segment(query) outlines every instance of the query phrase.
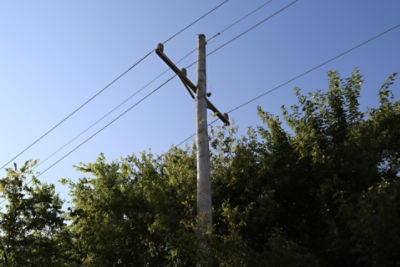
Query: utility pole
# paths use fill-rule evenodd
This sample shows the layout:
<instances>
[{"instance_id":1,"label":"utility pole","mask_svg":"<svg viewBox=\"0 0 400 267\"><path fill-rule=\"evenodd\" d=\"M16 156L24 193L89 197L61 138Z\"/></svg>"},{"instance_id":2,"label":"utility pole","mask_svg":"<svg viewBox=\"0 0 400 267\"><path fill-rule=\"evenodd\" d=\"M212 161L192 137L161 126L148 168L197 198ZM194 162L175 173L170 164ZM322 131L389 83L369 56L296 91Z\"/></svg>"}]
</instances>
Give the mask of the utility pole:
<instances>
[{"instance_id":1,"label":"utility pole","mask_svg":"<svg viewBox=\"0 0 400 267\"><path fill-rule=\"evenodd\" d=\"M205 36L202 34L198 36L198 42L197 46L198 50L197 73L197 84L196 107L196 134L197 156L197 210L199 222L199 229L202 234L211 233L212 231L212 221L211 198L210 168L209 149L207 115L206 82L206 43Z\"/></svg>"},{"instance_id":2,"label":"utility pole","mask_svg":"<svg viewBox=\"0 0 400 267\"><path fill-rule=\"evenodd\" d=\"M211 192L210 167L208 130L207 115L207 108L211 110L222 121L229 126L229 119L227 113L223 114L207 99L206 80L206 40L204 34L199 34L197 45L198 50L197 73L197 87L187 78L185 69L180 70L164 53L164 48L162 44L158 44L156 53L179 77L189 93L195 99L196 105L196 134L197 156L197 204L198 226L201 242L200 246L201 252L203 257L207 258L209 253L205 240L207 234L212 234L212 203Z\"/></svg>"}]
</instances>

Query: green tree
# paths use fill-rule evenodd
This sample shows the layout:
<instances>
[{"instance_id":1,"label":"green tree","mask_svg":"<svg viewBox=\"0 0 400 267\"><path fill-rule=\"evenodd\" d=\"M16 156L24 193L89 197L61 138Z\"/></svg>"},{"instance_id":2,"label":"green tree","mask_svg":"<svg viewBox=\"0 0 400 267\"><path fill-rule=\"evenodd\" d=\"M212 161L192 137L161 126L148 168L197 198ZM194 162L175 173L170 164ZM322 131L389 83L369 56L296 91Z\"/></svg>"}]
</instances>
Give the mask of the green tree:
<instances>
[{"instance_id":1,"label":"green tree","mask_svg":"<svg viewBox=\"0 0 400 267\"><path fill-rule=\"evenodd\" d=\"M66 248L66 238L68 235L65 231L65 225L63 217L62 206L62 202L55 193L54 185L42 184L33 174L31 169L36 162L26 162L21 168L7 169L7 174L5 178L0 179L0 191L6 202L0 213L0 262L2 266L72 266L68 263L68 255L65 250ZM31 186L27 180L29 176L31 180Z\"/></svg>"},{"instance_id":2,"label":"green tree","mask_svg":"<svg viewBox=\"0 0 400 267\"><path fill-rule=\"evenodd\" d=\"M400 104L394 98L390 88L396 75L391 75L379 91L380 106L362 112L358 101L363 81L356 69L348 79L341 79L336 71L329 72L329 90L304 95L297 89L298 104L283 109L283 117L290 130L285 127L278 117L258 109L264 125L249 130L246 136L238 139L234 128L212 129L211 134L211 172L213 199L213 232L208 241L214 263L223 266L349 266L368 265L391 266L398 263L395 256L399 237L390 233L398 233L398 205L399 141ZM75 241L75 247L83 263L90 266L107 265L192 265L201 260L197 252L195 189L196 185L195 147L175 148L160 156L142 152L141 157L130 156L118 162L107 163L102 155L96 163L83 165L79 169L91 175L71 184L73 204L70 215L72 223L70 229ZM386 231L379 228L381 221L385 226Z\"/></svg>"},{"instance_id":3,"label":"green tree","mask_svg":"<svg viewBox=\"0 0 400 267\"><path fill-rule=\"evenodd\" d=\"M328 92L318 91L305 96L296 88L299 104L291 107L289 111L283 107L283 116L294 134L290 134L282 128L278 118L260 110L260 114L270 129L260 134L265 136L270 158L268 165L275 180L271 185L275 193L275 200L279 206L277 218L278 224L289 239L304 247L314 255L322 266L357 266L366 258L371 259L371 251L379 251L373 242L369 248L358 249L359 245L354 229L362 229L362 225L353 226L353 218L366 191L372 186L379 184L382 180L397 181L399 172L398 165L400 148L398 144L399 131L397 126L400 118L399 101L395 101L389 86L393 84L395 75L391 75L379 91L380 106L364 113L360 111L358 99L363 81L361 76L356 69L348 79L341 79L337 72L329 72L330 83ZM391 266L395 262L389 245L384 249L380 249L386 261L363 261L366 266L373 263L382 266ZM384 205L383 209L392 209ZM392 194L389 198L397 198Z\"/></svg>"},{"instance_id":4,"label":"green tree","mask_svg":"<svg viewBox=\"0 0 400 267\"><path fill-rule=\"evenodd\" d=\"M259 108L258 112L263 124L255 128L249 128L246 136L238 137L235 128L212 128L210 138L211 173L213 204L213 233L207 237L213 264L223 266L399 266L398 254L400 230L400 101L395 99L391 89L396 74L391 75L378 91L379 106L361 111L359 101L363 80L356 68L348 79L342 79L335 70L328 73L329 87L326 93L320 90L304 95L296 88L298 104L290 107L282 107L282 119ZM76 167L86 175L75 182L69 181L72 204L66 214L61 211L62 202L54 192L54 186L40 183L31 172L29 161L20 169L8 169L7 177L0 179L1 191L8 203L0 215L0 264L12 266L192 266L203 260L199 252L196 222L196 146L182 148L172 147L168 152L158 156L148 152L107 163L103 154L94 163L82 164ZM25 182L28 176L32 176L32 187Z\"/></svg>"},{"instance_id":5,"label":"green tree","mask_svg":"<svg viewBox=\"0 0 400 267\"><path fill-rule=\"evenodd\" d=\"M193 204L195 200L195 168L194 157L179 149L173 149L163 157L155 157L151 154L142 153L140 158L134 156L130 156L118 162L106 163L103 154L95 163L81 165L78 169L91 175L81 179L76 183L70 183L73 207L70 213L71 224L70 228L76 242L75 247L84 264L90 266L143 266L149 264L153 266L167 265L169 263L188 264L195 249L192 237L194 232L189 230L193 224L194 211Z\"/></svg>"},{"instance_id":6,"label":"green tree","mask_svg":"<svg viewBox=\"0 0 400 267\"><path fill-rule=\"evenodd\" d=\"M247 136L236 138L235 129L212 129L211 172L213 199L213 216L214 230L208 241L214 263L223 266L339 266L375 265L390 266L397 263L395 255L399 237L388 233L398 233L397 215L399 206L396 200L399 169L399 101L395 101L391 89L395 75L391 75L378 92L380 106L362 112L358 101L363 81L356 69L349 78L343 79L334 71L328 73L330 86L326 92L319 91L305 95L295 89L299 104L283 109L283 117L290 130L286 130L279 118L259 108L258 112L265 125L249 130ZM90 265L192 265L201 260L197 252L195 193L195 147L174 148L159 157L145 152L139 157L131 156L118 162L107 163L102 155L96 163L81 166L80 170L90 173L90 177L71 184L74 205L71 214L71 228L84 263ZM379 229L379 223L385 224L385 230Z\"/></svg>"}]
</instances>

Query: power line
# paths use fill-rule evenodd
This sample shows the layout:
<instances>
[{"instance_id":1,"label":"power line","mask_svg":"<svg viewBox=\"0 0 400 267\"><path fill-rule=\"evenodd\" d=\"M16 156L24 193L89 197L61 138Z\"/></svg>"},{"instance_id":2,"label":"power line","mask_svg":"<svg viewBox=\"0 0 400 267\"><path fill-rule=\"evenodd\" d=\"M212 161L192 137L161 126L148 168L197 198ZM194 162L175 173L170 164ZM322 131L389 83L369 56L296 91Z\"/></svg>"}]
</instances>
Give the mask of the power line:
<instances>
[{"instance_id":1,"label":"power line","mask_svg":"<svg viewBox=\"0 0 400 267\"><path fill-rule=\"evenodd\" d=\"M266 91L263 93L249 100L230 110L229 113L237 110L244 106L245 106L270 93L281 88L282 87L306 75L339 58L363 46L372 41L377 39L382 36L400 27L400 23L372 37L367 40L362 42L351 48L315 66L302 73L275 87Z\"/></svg>"},{"instance_id":2,"label":"power line","mask_svg":"<svg viewBox=\"0 0 400 267\"><path fill-rule=\"evenodd\" d=\"M134 108L142 102L164 86L174 78L177 76L175 74L168 79L149 93L125 110L112 120L104 126L89 137L75 147L52 164L44 170L37 175L36 178L39 177L45 173L52 168L71 154L83 145L93 138L98 134L104 130L109 126L125 115ZM5 199L1 201L0 200L0 205L4 203L7 200ZM27 183L29 185L32 181L32 180ZM37 166L33 167L36 168Z\"/></svg>"},{"instance_id":3,"label":"power line","mask_svg":"<svg viewBox=\"0 0 400 267\"><path fill-rule=\"evenodd\" d=\"M151 92L131 106L111 121L99 130L86 139L63 156L43 171L36 176L36 178L40 176L49 170L75 151L106 128L119 119L139 104L158 90L165 85L174 78L175 78L176 75L175 75L171 77L166 81ZM85 131L76 136L45 159L42 163L46 161L61 150L66 146L83 134L83 133L87 131L86 129ZM104 116L102 118L89 127L90 128L96 124L101 120L102 120ZM0 202L0 205L4 203L7 200L5 199ZM26 184L28 185L32 183L32 179ZM37 168L37 167L42 164L37 164L33 169Z\"/></svg>"},{"instance_id":4,"label":"power line","mask_svg":"<svg viewBox=\"0 0 400 267\"><path fill-rule=\"evenodd\" d=\"M266 22L275 16L279 14L287 9L294 4L300 0L295 0L290 3L262 20L247 29L234 37L221 45L213 50L206 55L209 56L213 54L223 48L227 45L231 43L249 32L262 24ZM187 68L192 66L196 64L197 62L198 61L194 61L185 68Z\"/></svg>"},{"instance_id":5,"label":"power line","mask_svg":"<svg viewBox=\"0 0 400 267\"><path fill-rule=\"evenodd\" d=\"M247 29L241 33L223 44L210 52L206 55L210 55L216 52L224 47L230 43L236 40L262 24L266 22L275 16L284 11L294 4L300 0L296 0L283 7L271 15L265 18L259 22L252 26Z\"/></svg>"},{"instance_id":6,"label":"power line","mask_svg":"<svg viewBox=\"0 0 400 267\"><path fill-rule=\"evenodd\" d=\"M223 5L227 3L230 0L226 0L224 1L212 9L207 12L191 23L183 28L179 31L173 35L163 42L163 44L165 44L169 41L174 38L181 33L199 21L213 12Z\"/></svg>"},{"instance_id":7,"label":"power line","mask_svg":"<svg viewBox=\"0 0 400 267\"><path fill-rule=\"evenodd\" d=\"M152 84L157 80L167 73L170 69L167 69L161 73L154 78L138 90L137 90L116 106L110 110L97 120L78 134L65 143L52 153L45 158L45 159L40 161L34 168L34 169L38 167L46 162L55 155L66 147L92 128L100 122L110 115L119 108L125 104L139 93L148 87ZM178 60L176 64L177 64L185 59L189 54L184 55L180 60Z\"/></svg>"},{"instance_id":8,"label":"power line","mask_svg":"<svg viewBox=\"0 0 400 267\"><path fill-rule=\"evenodd\" d=\"M94 126L132 98L138 93L146 88L155 81L165 74L169 70L165 70L143 87L130 96L103 116L80 133L58 149L50 155L38 165L43 164L43 163L60 151ZM223 44L215 49L211 52L207 54L207 56L212 54L226 46L228 44L234 41L252 30L285 10L298 1L299 0L295 0L259 22L242 32L238 35ZM228 26L221 30L210 39L211 40L220 35L240 22L265 6L273 0L269 0L240 18ZM56 162L54 165L60 161L73 152L82 145L88 141L95 136L91 136L82 143L69 152ZM195 21L196 22L203 18L210 13L228 1L224 1L219 5L205 14ZM197 49L194 49L181 58L177 63L181 62L183 60L193 53ZM197 61L196 61L185 67L187 68L192 67ZM191 23L186 27L183 30L189 27L195 23ZM164 44L172 39L170 38L163 42ZM150 95L146 95L145 99L146 98L156 91L152 91ZM102 129L94 134L95 135L102 131ZM172 37L178 36L176 34ZM190 139L191 137L187 138ZM52 167L53 165L49 166ZM47 171L48 169L44 170Z\"/></svg>"},{"instance_id":9,"label":"power line","mask_svg":"<svg viewBox=\"0 0 400 267\"><path fill-rule=\"evenodd\" d=\"M132 109L154 93L173 79L177 75L174 75L165 82L144 97L126 110L88 138L75 147L55 162L39 174L37 177L39 177L64 159L95 136L120 118ZM161 73L148 83L111 110L76 136L62 146L50 155L44 160L36 166L34 168L38 167L75 140L85 133L91 128L124 104L136 95L169 71L168 69ZM48 134L88 103L109 87L151 54L155 50L153 49L146 54L145 56L115 79L113 81L74 111L56 125L15 157L3 166L3 168L39 141ZM226 0L203 15L187 26L182 29L172 36L163 42L163 45L200 20L208 15L230 0ZM263 5L254 10L218 33L212 38L210 40L220 35L229 28L238 23L258 10L267 4L263 4ZM196 51L195 48L176 62L179 63ZM7 200L3 200L0 204L2 204ZM273 1L271 0L266 3ZM187 66L188 68L192 66ZM31 180L28 184L32 182Z\"/></svg>"},{"instance_id":10,"label":"power line","mask_svg":"<svg viewBox=\"0 0 400 267\"><path fill-rule=\"evenodd\" d=\"M4 169L7 165L13 161L49 134L57 128L76 113L116 82L138 65L154 52L154 49L153 49L147 53L135 63L100 90L74 110L39 137L21 151L0 167L0 169ZM225 0L204 14L166 39L162 44L165 44L201 20L228 2L230 0Z\"/></svg>"},{"instance_id":11,"label":"power line","mask_svg":"<svg viewBox=\"0 0 400 267\"><path fill-rule=\"evenodd\" d=\"M261 5L252 10L232 23L228 26L219 31L206 41L208 43L218 37L223 33L239 23L253 14L263 8L273 0L268 0ZM195 52L196 52L197 48L194 48L178 60L175 64L178 64L191 55ZM167 68L155 78L151 81L143 88L141 89L144 89L149 85L160 78L170 70L171 69ZM194 62L193 62L184 68L189 68L198 62L196 61ZM232 40L228 41L231 42Z\"/></svg>"},{"instance_id":12,"label":"power line","mask_svg":"<svg viewBox=\"0 0 400 267\"><path fill-rule=\"evenodd\" d=\"M168 68L156 77L143 87L130 96L125 100L107 113L102 117L79 134L73 138L44 160L43 160L41 164L46 161L55 154L71 143L95 125L113 112L132 98L138 93L146 88L151 84L157 80L170 70ZM295 0L259 22L242 32L238 35L226 42L206 55L210 55L221 49L230 43L234 41L252 30L285 10L298 1L299 0ZM264 7L273 0L270 0L265 2L261 5L254 9L226 27L221 30L216 34L213 35L208 41L209 41L219 36L224 32L236 25L240 22ZM190 51L179 60L175 63L177 64L182 61L196 51L196 48ZM185 68L189 68L193 66L198 61L194 61ZM185 142L193 136L190 136L178 145ZM221 6L224 2L217 7Z\"/></svg>"},{"instance_id":13,"label":"power line","mask_svg":"<svg viewBox=\"0 0 400 267\"><path fill-rule=\"evenodd\" d=\"M90 102L98 96L112 85L126 74L135 67L148 57L153 51L151 51L144 56L117 77L104 87L91 97L61 120L29 145L16 155L4 164L0 169L4 169L7 165L13 161L29 149L37 143L54 130L71 117Z\"/></svg>"},{"instance_id":14,"label":"power line","mask_svg":"<svg viewBox=\"0 0 400 267\"><path fill-rule=\"evenodd\" d=\"M67 142L51 154L37 164L34 168L38 167L46 162L56 154L62 150L67 146L77 139L96 125L110 115L115 111L126 103L158 79L167 72L163 72L145 85L143 87L136 91L123 101L106 113L100 118L93 123L82 131Z\"/></svg>"},{"instance_id":15,"label":"power line","mask_svg":"<svg viewBox=\"0 0 400 267\"><path fill-rule=\"evenodd\" d=\"M116 117L100 129L75 147L47 168L40 173L37 177L41 176L42 175L57 164L64 159L83 145L87 142L105 129L119 119L126 114L131 110L153 94L164 86L174 78L177 76L173 75L167 80L159 86L142 98L134 104L121 113Z\"/></svg>"},{"instance_id":16,"label":"power line","mask_svg":"<svg viewBox=\"0 0 400 267\"><path fill-rule=\"evenodd\" d=\"M256 8L252 10L248 13L235 21L228 26L218 32L208 39L207 42L208 42L215 38L223 33L236 25L245 19L252 15L256 12L268 5L268 4L272 2L272 0L268 0Z\"/></svg>"},{"instance_id":17,"label":"power line","mask_svg":"<svg viewBox=\"0 0 400 267\"><path fill-rule=\"evenodd\" d=\"M168 68L153 79L141 88L129 96L123 101L119 104L106 113L100 118L93 123L78 134L72 138L49 155L44 159L39 162L34 168L34 169L39 167L46 162L55 155L80 137L87 132L96 125L130 100L157 80L167 73L170 69ZM248 13L236 20L235 21L219 31L206 41L209 42L220 36L221 34L230 29L236 25L256 12L263 8L273 0L268 0L261 5L252 10ZM186 54L175 63L176 64L181 62L196 51L197 47Z\"/></svg>"},{"instance_id":18,"label":"power line","mask_svg":"<svg viewBox=\"0 0 400 267\"><path fill-rule=\"evenodd\" d=\"M271 93L296 80L322 67L338 59L367 44L398 28L400 27L400 24L397 24L378 34L356 45L351 48L346 50L331 58L307 70L280 84L279 85L267 90L264 92L254 97L235 107L231 109L227 112L228 114L233 112L253 102L266 95ZM175 146L179 146L191 139L195 134L193 134L186 138ZM215 123L217 119L208 124L209 126Z\"/></svg>"},{"instance_id":19,"label":"power line","mask_svg":"<svg viewBox=\"0 0 400 267\"><path fill-rule=\"evenodd\" d=\"M232 23L228 26L219 31L207 40L207 44L208 44L212 41L217 37L218 37L223 33L239 23L253 14L263 8L273 0L269 0L263 3L263 4L252 10L248 13L238 19ZM177 64L182 61L195 52L196 52L197 48L195 48L190 51L175 64ZM197 63L197 61L193 63L186 67L187 68L193 65L193 64Z\"/></svg>"}]
</instances>

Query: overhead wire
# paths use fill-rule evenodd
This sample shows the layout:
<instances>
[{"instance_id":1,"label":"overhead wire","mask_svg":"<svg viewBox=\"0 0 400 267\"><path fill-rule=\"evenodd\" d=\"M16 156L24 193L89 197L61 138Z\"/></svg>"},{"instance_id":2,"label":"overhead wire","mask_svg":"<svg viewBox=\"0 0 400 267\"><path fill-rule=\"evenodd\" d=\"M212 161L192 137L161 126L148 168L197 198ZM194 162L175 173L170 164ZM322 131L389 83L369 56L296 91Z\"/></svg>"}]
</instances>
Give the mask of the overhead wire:
<instances>
[{"instance_id":1,"label":"overhead wire","mask_svg":"<svg viewBox=\"0 0 400 267\"><path fill-rule=\"evenodd\" d=\"M87 100L74 110L65 117L60 121L53 126L38 138L34 140L31 144L26 147L21 151L4 164L0 167L0 169L3 169L9 164L16 159L41 140L57 128L63 123L71 117L85 106L94 99L102 93L126 74L135 67L148 57L153 51L151 51L138 60L138 61L123 72L113 80Z\"/></svg>"},{"instance_id":2,"label":"overhead wire","mask_svg":"<svg viewBox=\"0 0 400 267\"><path fill-rule=\"evenodd\" d=\"M87 142L131 110L147 98L160 89L173 79L177 75L174 75L152 91L144 97L131 106L103 127L82 142L60 158L36 176L37 177L42 175ZM75 140L85 133L91 128L95 125L113 112L127 102L136 95L162 76L170 70L168 69L161 73L148 83L111 110L76 136L70 140L50 155L43 161L35 167L35 168L42 164ZM147 54L132 66L115 79L108 85L87 101L83 105L79 107L70 114L33 143L11 160L2 167L0 168L2 169L35 144L52 131L75 113L85 105L109 87L124 75L150 55L150 54L156 50L154 49ZM220 7L224 4L230 0L226 0L203 15L187 26L182 29L166 40L162 43L164 44L171 40L178 35L188 28ZM180 59L177 63L182 61L193 53L193 51L191 51ZM7 200L2 200L0 204L4 203ZM31 180L28 184L32 182Z\"/></svg>"},{"instance_id":3,"label":"overhead wire","mask_svg":"<svg viewBox=\"0 0 400 267\"><path fill-rule=\"evenodd\" d=\"M386 34L400 27L400 24L398 24L374 36L339 54L329 59L286 81L260 94L229 110L227 113L233 112L245 106L270 93L306 75L339 58L363 46L372 41L377 39ZM46 172L68 156L99 133L116 121L132 109L172 80L176 75L174 75L166 81L148 94L133 105L131 106L111 121L102 128L86 139L73 149L63 156L58 160L43 171L36 177L38 177ZM214 53L221 49L229 43L237 39L257 26L252 26L247 30L236 37L227 42L223 45L212 51ZM193 134L175 146L180 146L194 136ZM207 125L213 125L219 119L215 119ZM296 0L287 6L285 9L289 6L298 1ZM255 25L260 25L263 21ZM159 76L165 74L165 73L159 74ZM158 76L156 77L158 80Z\"/></svg>"},{"instance_id":4,"label":"overhead wire","mask_svg":"<svg viewBox=\"0 0 400 267\"><path fill-rule=\"evenodd\" d=\"M169 41L171 40L184 31L196 23L210 14L220 7L228 2L230 0L226 0L224 1L209 11L204 14L194 21L176 33L163 42L163 44L165 44Z\"/></svg>"},{"instance_id":5,"label":"overhead wire","mask_svg":"<svg viewBox=\"0 0 400 267\"><path fill-rule=\"evenodd\" d=\"M43 162L48 160L48 159L74 141L83 134L103 119L109 115L132 98L138 93L146 88L151 84L162 76L170 70L166 69L165 71L161 73L151 81L143 87L130 96L114 108L104 115L98 120L72 139L50 155ZM228 44L234 41L248 32L282 12L298 1L299 0L295 0L272 14L256 24L247 29L243 32L226 42L211 52L207 54L207 56L212 54L226 46ZM212 39L229 29L241 21L257 11L272 1L267 1L260 6L245 15L219 32L219 34L215 34ZM57 163L73 152L82 145L91 139L93 137L89 137L89 138L75 148L60 159ZM192 50L176 62L178 63L182 61L195 51ZM196 61L185 67L187 68L192 67L197 61ZM101 128L95 135L96 135L103 130ZM153 90L151 94L155 92ZM126 115L126 112L122 113ZM118 116L118 120L119 118L122 116ZM49 168L48 168L44 171L47 171ZM174 75L171 79L175 77ZM150 96L149 94L146 98ZM190 139L192 137L186 139ZM187 141L185 138L185 142ZM53 165L51 165L50 169Z\"/></svg>"},{"instance_id":6,"label":"overhead wire","mask_svg":"<svg viewBox=\"0 0 400 267\"><path fill-rule=\"evenodd\" d=\"M207 56L212 54L226 46L228 44L232 42L250 31L263 23L264 23L276 15L282 12L298 1L299 0L295 0L289 4L279 10L266 18L249 28L240 34L231 39L227 42L218 47L218 48L207 54ZM99 130L94 134L81 143L58 160L43 171L36 177L38 177L49 170L76 150L103 130L121 117L127 113L127 111L126 111L117 116L115 120L108 124L104 127ZM151 94L146 95L144 99L142 99L137 103L133 105L135 106L141 102L146 98L162 87L162 86L158 88L157 88L150 93ZM182 60L188 56L193 52L191 50L189 53L184 56L181 60ZM185 67L189 68L194 65L197 61L196 61ZM174 75L174 76L170 78L167 82L168 82L177 75ZM159 76L162 76L167 70L162 73ZM158 76L156 78L151 81L158 79ZM130 110L134 107L132 107L128 109ZM168 38L167 41L169 41Z\"/></svg>"},{"instance_id":7,"label":"overhead wire","mask_svg":"<svg viewBox=\"0 0 400 267\"><path fill-rule=\"evenodd\" d=\"M37 168L46 162L55 155L69 145L80 137L87 132L96 125L110 115L115 111L125 104L134 97L152 84L164 75L170 70L166 69L138 90L137 90L113 108L106 113L101 117L86 128L78 134L65 143L49 155L44 159L39 162L34 168ZM186 55L176 62L176 64L177 64L184 60L188 55L187 53Z\"/></svg>"},{"instance_id":8,"label":"overhead wire","mask_svg":"<svg viewBox=\"0 0 400 267\"><path fill-rule=\"evenodd\" d=\"M167 72L163 72L138 90L136 91L128 97L106 113L101 117L86 128L78 134L65 143L52 153L38 163L35 167L36 168L48 161L51 158L70 144L76 140L100 122L110 115L115 111L125 104L130 100L157 80L163 75Z\"/></svg>"},{"instance_id":9,"label":"overhead wire","mask_svg":"<svg viewBox=\"0 0 400 267\"><path fill-rule=\"evenodd\" d=\"M300 0L294 0L288 4L272 14L263 19L257 23L248 28L244 31L237 35L231 39L225 42L224 43L213 50L211 52L207 53L207 56L209 56L213 54L226 46L234 41L238 39L249 32L254 29L273 18L274 17L287 9ZM187 66L186 68L190 67L196 64L197 62L197 60Z\"/></svg>"},{"instance_id":10,"label":"overhead wire","mask_svg":"<svg viewBox=\"0 0 400 267\"><path fill-rule=\"evenodd\" d=\"M238 19L226 27L222 29L216 33L206 40L207 45L208 44L212 41L216 39L215 38L220 36L220 35L239 23L245 19L252 15L258 11L263 8L273 0L269 0L252 10L248 13ZM195 48L190 51L183 57L179 60L181 61L185 59L197 51L197 48ZM187 68L191 66L196 63L198 62L196 61L186 67Z\"/></svg>"},{"instance_id":11,"label":"overhead wire","mask_svg":"<svg viewBox=\"0 0 400 267\"><path fill-rule=\"evenodd\" d=\"M153 53L156 49L152 49L136 62L101 89L92 96L71 112L61 120L53 126L43 134L36 139L29 145L22 150L0 167L0 169L4 169L5 167L24 153L36 144L53 131L85 106L90 102L97 97L116 82L119 80ZM162 43L165 44L176 37L189 28L201 20L209 15L228 2L230 0L225 0L202 15L198 18L169 37Z\"/></svg>"},{"instance_id":12,"label":"overhead wire","mask_svg":"<svg viewBox=\"0 0 400 267\"><path fill-rule=\"evenodd\" d=\"M400 23L389 28L384 31L377 34L366 40L361 42L354 46L340 53L335 56L330 58L315 66L303 72L280 84L272 88L267 90L260 94L238 105L231 109L227 113L229 114L257 100L264 96L269 94L277 90L298 79L326 65L344 56L365 45L373 41L394 30L400 27ZM193 134L180 142L175 146L179 147L196 135ZM219 120L215 119L207 125L209 126L213 124Z\"/></svg>"},{"instance_id":13,"label":"overhead wire","mask_svg":"<svg viewBox=\"0 0 400 267\"><path fill-rule=\"evenodd\" d=\"M210 52L206 55L210 55L216 52L232 42L236 40L249 32L254 29L266 22L275 16L279 14L287 9L299 1L300 0L294 0L271 15L265 18L259 22L252 26L247 29L238 35L221 45Z\"/></svg>"},{"instance_id":14,"label":"overhead wire","mask_svg":"<svg viewBox=\"0 0 400 267\"><path fill-rule=\"evenodd\" d=\"M108 127L119 119L131 110L153 94L164 86L174 78L177 76L175 74L168 79L149 93L129 107L108 123L93 134L87 138L82 142L76 146L71 150L56 161L37 175L37 177L41 176L57 164L68 156L79 148L86 143L91 139Z\"/></svg>"},{"instance_id":15,"label":"overhead wire","mask_svg":"<svg viewBox=\"0 0 400 267\"><path fill-rule=\"evenodd\" d=\"M207 56L212 54L221 49L227 45L250 31L275 16L282 12L298 1L296 0L280 9L256 24L247 29L243 32L228 41L217 48L207 55ZM41 175L69 155L104 129L102 128L83 142L62 157L49 167L39 174ZM144 87L141 90L143 89L153 82L170 70L168 69L161 73ZM192 53L192 50L178 61L178 62L184 59ZM194 62L186 66L186 68L192 67L197 61ZM152 94L159 89L152 91L150 95L146 95L145 99ZM128 112L123 112L124 113L116 118L118 119ZM233 26L229 26L221 31L225 31ZM127 100L117 106L123 105ZM133 106L135 106L144 100L144 99L138 103ZM247 14L243 17L248 17L249 15ZM175 75L169 79L173 79L176 75ZM75 138L73 138L74 140L81 135L80 133L79 136ZM232 23L236 25L239 22L235 23ZM256 9L258 10L261 8L259 7ZM93 123L96 124L97 122ZM249 12L254 13L255 12ZM136 93L133 94L136 95ZM108 114L104 115L105 116Z\"/></svg>"},{"instance_id":16,"label":"overhead wire","mask_svg":"<svg viewBox=\"0 0 400 267\"><path fill-rule=\"evenodd\" d=\"M49 155L38 163L34 168L38 168L59 152L72 143L96 125L107 117L134 97L139 93L148 87L153 83L166 74L170 69L168 68L162 72L142 87L129 96L123 101L106 113L101 117L93 123L78 134L72 138ZM250 11L224 28L219 31L207 40L208 43L218 37L223 33L230 29L242 21L255 13L263 8L273 0L268 0ZM178 64L184 60L192 54L197 50L197 47L186 54L178 60L175 64ZM186 68L193 66L191 63L191 66L187 66Z\"/></svg>"},{"instance_id":17,"label":"overhead wire","mask_svg":"<svg viewBox=\"0 0 400 267\"><path fill-rule=\"evenodd\" d=\"M138 105L153 94L164 86L174 78L178 75L173 75L168 79L149 93L136 102L128 108L126 109L116 117L101 128L93 134L80 143L67 153L65 154L56 161L49 166L38 174L36 178L40 177L42 175L52 168L71 154L79 148L97 135L119 119ZM0 205L4 203L7 200L5 199L1 201L0 200ZM30 180L27 184L29 185L33 180Z\"/></svg>"},{"instance_id":18,"label":"overhead wire","mask_svg":"<svg viewBox=\"0 0 400 267\"><path fill-rule=\"evenodd\" d=\"M270 3L272 2L272 0L268 0L246 14L229 25L218 32L208 39L207 38L207 42L211 41L212 40L220 35L226 31L230 29L242 21L255 13L265 7Z\"/></svg>"}]
</instances>

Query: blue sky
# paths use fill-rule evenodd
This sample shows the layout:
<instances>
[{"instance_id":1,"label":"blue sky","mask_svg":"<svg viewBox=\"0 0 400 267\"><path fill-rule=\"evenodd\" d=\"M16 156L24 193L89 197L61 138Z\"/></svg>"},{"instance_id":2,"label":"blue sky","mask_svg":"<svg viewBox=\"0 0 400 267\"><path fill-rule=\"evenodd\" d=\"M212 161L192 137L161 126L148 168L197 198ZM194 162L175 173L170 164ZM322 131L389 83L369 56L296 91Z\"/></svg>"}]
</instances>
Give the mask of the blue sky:
<instances>
[{"instance_id":1,"label":"blue sky","mask_svg":"<svg viewBox=\"0 0 400 267\"><path fill-rule=\"evenodd\" d=\"M180 29L221 2L208 0L130 1L77 0L61 1L0 1L0 98L2 102L0 142L0 161L2 165L94 94L145 54ZM213 93L211 100L221 111L226 111L361 42L399 23L400 0L371 1L339 1L303 0L207 58L208 90ZM93 162L101 151L110 160L149 149L159 155L192 134L195 128L195 105L178 79L175 79L115 123L95 137L41 177L43 181L56 183L58 192L65 198L67 190L56 182L62 177L76 179L83 176L72 167L80 162ZM338 70L343 77L348 77L353 68L358 67L365 78L361 99L363 107L376 105L377 90L391 72L400 72L400 28L386 35L231 114L235 126L239 126L239 132L244 133L248 127L260 124L256 110L257 104L270 113L279 114L281 105L290 105L296 102L292 88L298 86L305 92L327 88L327 70ZM156 76L166 68L165 64L154 54L16 160L19 165L27 159L43 159ZM229 0L225 5L165 45L165 52L173 61L178 59L196 46L197 34L202 33L210 37L265 1ZM270 4L208 44L210 51L290 2L273 0ZM89 132L40 167L39 172L96 131L130 105L168 78L172 74L167 74ZM195 67L188 70L189 79L196 82ZM180 68L196 60L195 53L180 65ZM399 89L398 82L393 88Z\"/></svg>"}]
</instances>

